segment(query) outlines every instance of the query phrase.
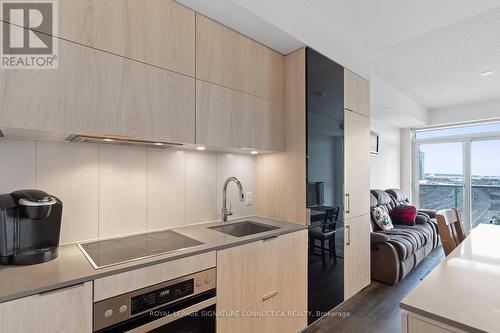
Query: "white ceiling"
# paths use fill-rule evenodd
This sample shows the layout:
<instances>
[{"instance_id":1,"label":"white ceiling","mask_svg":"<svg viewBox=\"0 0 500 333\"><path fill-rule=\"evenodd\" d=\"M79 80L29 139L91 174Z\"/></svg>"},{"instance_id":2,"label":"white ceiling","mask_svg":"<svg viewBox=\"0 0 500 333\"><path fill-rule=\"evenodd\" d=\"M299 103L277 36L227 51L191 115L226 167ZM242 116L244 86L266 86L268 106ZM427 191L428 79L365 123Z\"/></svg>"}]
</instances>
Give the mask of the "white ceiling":
<instances>
[{"instance_id":1,"label":"white ceiling","mask_svg":"<svg viewBox=\"0 0 500 333\"><path fill-rule=\"evenodd\" d=\"M371 60L371 71L389 85L407 95L427 109L436 109L500 98L500 0L303 0L271 1L251 0L176 0L179 2L284 54L303 46L304 37L297 33L293 37L286 33L292 31L285 23L296 22L295 27L302 29L314 28L317 38L339 38L339 33L331 34L334 26L358 43L366 52ZM320 14L315 22L304 21L303 18L312 17L314 11ZM387 104L385 98L374 96L376 105ZM493 69L494 75L481 78L480 72ZM387 115L386 119L392 119L389 112L377 112ZM284 20L283 15L294 16ZM273 7L272 1L281 4ZM331 25L321 20L323 16ZM257 13L256 8L262 9Z\"/></svg>"},{"instance_id":2,"label":"white ceiling","mask_svg":"<svg viewBox=\"0 0 500 333\"><path fill-rule=\"evenodd\" d=\"M487 10L500 6L500 0L375 0L307 0L314 6L330 17L336 23L364 45L371 50L377 50L401 41L480 13Z\"/></svg>"},{"instance_id":3,"label":"white ceiling","mask_svg":"<svg viewBox=\"0 0 500 333\"><path fill-rule=\"evenodd\" d=\"M314 6L328 16L372 52L372 71L380 76L430 110L493 99L500 97L500 0L483 0L479 1L463 0L382 0L373 1L359 0L308 0ZM480 77L480 73L487 70L492 70L496 73L488 78Z\"/></svg>"},{"instance_id":4,"label":"white ceiling","mask_svg":"<svg viewBox=\"0 0 500 333\"><path fill-rule=\"evenodd\" d=\"M449 25L381 49L374 56L374 69L394 85L398 87L428 109L435 109L485 101L500 98L500 8L498 8ZM488 70L494 71L494 75L483 77L479 74Z\"/></svg>"}]
</instances>

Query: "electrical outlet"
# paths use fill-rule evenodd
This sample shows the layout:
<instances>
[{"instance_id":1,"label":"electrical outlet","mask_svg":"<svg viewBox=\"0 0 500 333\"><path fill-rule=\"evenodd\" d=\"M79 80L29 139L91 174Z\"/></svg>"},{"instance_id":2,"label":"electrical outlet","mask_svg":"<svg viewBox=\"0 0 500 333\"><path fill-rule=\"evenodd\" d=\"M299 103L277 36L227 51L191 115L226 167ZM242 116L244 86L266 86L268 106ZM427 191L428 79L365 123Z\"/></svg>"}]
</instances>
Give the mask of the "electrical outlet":
<instances>
[{"instance_id":1,"label":"electrical outlet","mask_svg":"<svg viewBox=\"0 0 500 333\"><path fill-rule=\"evenodd\" d=\"M247 206L250 206L254 204L254 201L253 192L245 192L245 202Z\"/></svg>"}]
</instances>

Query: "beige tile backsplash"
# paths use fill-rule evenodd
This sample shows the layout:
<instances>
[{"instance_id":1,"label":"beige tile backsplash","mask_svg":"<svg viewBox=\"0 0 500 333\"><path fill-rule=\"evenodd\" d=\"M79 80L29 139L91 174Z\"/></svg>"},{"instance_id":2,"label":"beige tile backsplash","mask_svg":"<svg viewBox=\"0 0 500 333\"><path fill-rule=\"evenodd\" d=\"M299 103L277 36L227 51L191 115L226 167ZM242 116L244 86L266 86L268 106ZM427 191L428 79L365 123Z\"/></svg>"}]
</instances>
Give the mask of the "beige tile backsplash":
<instances>
[{"instance_id":1,"label":"beige tile backsplash","mask_svg":"<svg viewBox=\"0 0 500 333\"><path fill-rule=\"evenodd\" d=\"M219 219L222 202L222 184L227 177L236 176L241 180L245 191L255 192L255 158L251 155L191 151L175 149L147 149L109 145L6 139L0 139L0 193L7 193L18 189L33 188L44 190L60 198L64 203L61 236L61 243L66 243L121 235L149 230L154 230ZM230 184L228 191L228 199L236 216L255 215L255 206L248 206L238 200L236 185Z\"/></svg>"}]
</instances>

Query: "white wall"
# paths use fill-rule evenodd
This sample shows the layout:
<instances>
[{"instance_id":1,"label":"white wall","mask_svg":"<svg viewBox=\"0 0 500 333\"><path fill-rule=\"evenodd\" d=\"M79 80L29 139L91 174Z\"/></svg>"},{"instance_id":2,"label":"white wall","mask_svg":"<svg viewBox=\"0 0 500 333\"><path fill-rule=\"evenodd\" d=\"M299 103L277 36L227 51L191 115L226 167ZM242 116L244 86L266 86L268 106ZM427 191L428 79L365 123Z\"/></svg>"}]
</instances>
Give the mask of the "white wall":
<instances>
[{"instance_id":1,"label":"white wall","mask_svg":"<svg viewBox=\"0 0 500 333\"><path fill-rule=\"evenodd\" d=\"M380 189L384 190L390 188L400 188L401 184L401 134L400 129L394 126L372 119L371 126L371 130L379 134L380 140L380 151L378 156L371 156L371 185L370 183L371 189Z\"/></svg>"},{"instance_id":2,"label":"white wall","mask_svg":"<svg viewBox=\"0 0 500 333\"><path fill-rule=\"evenodd\" d=\"M494 100L485 102L464 105L440 109L432 110L429 113L431 125L449 124L469 121L492 120L500 119L500 100Z\"/></svg>"},{"instance_id":3,"label":"white wall","mask_svg":"<svg viewBox=\"0 0 500 333\"><path fill-rule=\"evenodd\" d=\"M255 192L255 158L249 155L190 151L175 149L153 149L80 143L0 139L0 193L8 193L15 190L33 188L40 189L58 197L63 203L63 217L60 243L66 243L121 235L220 219L222 184L227 177L236 176L241 180L245 191ZM227 195L236 216L255 215L255 207L239 202L236 187L230 183Z\"/></svg>"}]
</instances>

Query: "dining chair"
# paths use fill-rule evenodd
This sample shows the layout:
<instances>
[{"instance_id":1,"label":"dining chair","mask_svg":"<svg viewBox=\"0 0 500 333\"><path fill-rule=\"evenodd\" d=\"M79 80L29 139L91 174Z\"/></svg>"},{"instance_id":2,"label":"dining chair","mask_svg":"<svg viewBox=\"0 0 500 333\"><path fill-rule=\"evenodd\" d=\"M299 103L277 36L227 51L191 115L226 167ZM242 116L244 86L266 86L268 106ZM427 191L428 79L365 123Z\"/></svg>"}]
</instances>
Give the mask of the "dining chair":
<instances>
[{"instance_id":1,"label":"dining chair","mask_svg":"<svg viewBox=\"0 0 500 333\"><path fill-rule=\"evenodd\" d=\"M324 212L324 216L321 221L321 225L310 229L309 232L310 249L311 253L314 253L316 248L320 249L321 253L323 268L326 268L326 252L325 243L328 242L328 250L330 258L333 258L335 264L337 263L336 244L335 240L336 236L336 223L338 219L339 211L340 207L335 207L333 208L325 208ZM319 247L315 245L317 239L320 243Z\"/></svg>"},{"instance_id":2,"label":"dining chair","mask_svg":"<svg viewBox=\"0 0 500 333\"><path fill-rule=\"evenodd\" d=\"M466 237L461 219L459 210L455 208L453 209L447 209L439 211L436 215L438 226L439 233L444 251L447 257Z\"/></svg>"}]
</instances>

